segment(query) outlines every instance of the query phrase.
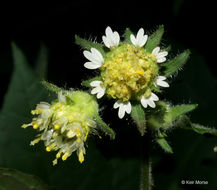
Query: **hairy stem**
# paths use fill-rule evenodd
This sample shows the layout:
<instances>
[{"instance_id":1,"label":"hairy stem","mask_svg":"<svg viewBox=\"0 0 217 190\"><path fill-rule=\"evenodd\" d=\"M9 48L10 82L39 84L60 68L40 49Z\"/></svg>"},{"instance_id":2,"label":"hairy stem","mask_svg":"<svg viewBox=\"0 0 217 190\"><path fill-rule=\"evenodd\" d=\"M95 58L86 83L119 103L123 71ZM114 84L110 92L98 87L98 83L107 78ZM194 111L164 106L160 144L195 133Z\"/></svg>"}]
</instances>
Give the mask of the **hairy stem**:
<instances>
[{"instance_id":1,"label":"hairy stem","mask_svg":"<svg viewBox=\"0 0 217 190\"><path fill-rule=\"evenodd\" d=\"M140 190L151 190L152 188L152 182L151 165L150 154L149 137L147 133L146 134L146 135L142 137L141 144L141 168L140 185Z\"/></svg>"}]
</instances>

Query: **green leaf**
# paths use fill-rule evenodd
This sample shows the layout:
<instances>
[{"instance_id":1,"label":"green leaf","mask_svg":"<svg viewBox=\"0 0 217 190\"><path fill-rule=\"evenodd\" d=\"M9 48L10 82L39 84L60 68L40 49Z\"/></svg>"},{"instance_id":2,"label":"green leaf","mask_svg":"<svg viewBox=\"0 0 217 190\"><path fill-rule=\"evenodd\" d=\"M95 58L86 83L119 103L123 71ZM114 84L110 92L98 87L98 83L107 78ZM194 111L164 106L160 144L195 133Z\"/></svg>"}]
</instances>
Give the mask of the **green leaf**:
<instances>
[{"instance_id":1,"label":"green leaf","mask_svg":"<svg viewBox=\"0 0 217 190\"><path fill-rule=\"evenodd\" d=\"M102 81L102 80L101 76L98 76L84 81L82 81L81 85L87 87L91 87L90 84L91 82L96 80L96 81L100 80L98 81Z\"/></svg>"},{"instance_id":2,"label":"green leaf","mask_svg":"<svg viewBox=\"0 0 217 190\"><path fill-rule=\"evenodd\" d=\"M31 172L36 173L41 167L42 161L39 157L37 151L31 150L32 154L28 154L30 150L29 143L34 138L33 131L29 130L24 130L21 128L21 124L30 122L32 117L30 111L41 101L49 101L49 98L47 96L47 92L42 86L39 81L38 77L28 65L26 58L22 51L12 42L12 48L14 67L9 87L5 97L2 109L0 115L0 166L11 168L15 168L19 170L27 170L27 172ZM35 160L31 160L34 156ZM44 175L43 173L40 174Z\"/></svg>"},{"instance_id":3,"label":"green leaf","mask_svg":"<svg viewBox=\"0 0 217 190\"><path fill-rule=\"evenodd\" d=\"M159 163L155 163L155 168L158 168L158 172L154 172L155 187L160 185L160 189L165 190L184 190L194 188L193 186L180 185L180 182L183 178L188 179L193 179L206 178L205 180L209 181L208 185L194 187L202 190L209 189L216 189L216 175L212 175L217 172L217 153L213 152L213 147L217 145L217 140L216 136L211 137L209 136L200 135L191 129L187 130L183 130L181 127L187 126L189 128L190 124L187 117L185 121L184 118L180 124L179 123L180 128L175 126L177 129L170 132L168 130L170 136L169 143L171 142L174 154L169 156L165 154L158 154ZM217 119L216 115L217 111L217 103L216 99L217 95L217 78L212 73L210 69L207 65L206 60L203 55L197 54L195 51L191 56L191 64L185 64L184 71L180 77L180 81L167 90L165 97L175 103L177 103L183 100L188 101L190 96L191 101L199 103L199 109L192 114L192 118L195 123L200 123L211 128L217 128ZM170 172L173 175L165 175L165 159L168 164L172 163ZM175 48L181 49L182 47L177 44L173 43ZM180 116L176 119L179 120Z\"/></svg>"},{"instance_id":4,"label":"green leaf","mask_svg":"<svg viewBox=\"0 0 217 190\"><path fill-rule=\"evenodd\" d=\"M53 92L57 93L61 91L66 91L64 89L60 88L57 86L53 84L46 81L41 81L41 84L48 90L52 92Z\"/></svg>"},{"instance_id":5,"label":"green leaf","mask_svg":"<svg viewBox=\"0 0 217 190\"><path fill-rule=\"evenodd\" d=\"M162 75L166 76L167 77L173 74L181 68L182 68L182 66L186 63L188 59L190 54L190 50L187 50L183 52L173 59L163 64L162 65Z\"/></svg>"},{"instance_id":6,"label":"green leaf","mask_svg":"<svg viewBox=\"0 0 217 190\"><path fill-rule=\"evenodd\" d=\"M163 125L167 127L169 125L171 125L174 120L180 116L193 110L199 105L195 104L182 104L184 105L180 105L168 108L165 114L164 119L164 123Z\"/></svg>"},{"instance_id":7,"label":"green leaf","mask_svg":"<svg viewBox=\"0 0 217 190\"><path fill-rule=\"evenodd\" d=\"M144 109L142 107L140 103L132 103L132 105L131 116L134 121L136 124L139 131L142 136L144 135L146 128L146 121Z\"/></svg>"},{"instance_id":8,"label":"green leaf","mask_svg":"<svg viewBox=\"0 0 217 190\"><path fill-rule=\"evenodd\" d=\"M101 44L94 42L89 41L81 38L77 35L75 35L75 43L85 49L86 49L90 51L91 49L92 48L96 48L99 52L100 50L100 52L104 57L105 55L104 46Z\"/></svg>"},{"instance_id":9,"label":"green leaf","mask_svg":"<svg viewBox=\"0 0 217 190\"><path fill-rule=\"evenodd\" d=\"M48 51L47 47L43 44L42 45L41 43L40 48L36 62L36 71L38 74L40 78L45 79L46 79L47 74L48 60Z\"/></svg>"},{"instance_id":10,"label":"green leaf","mask_svg":"<svg viewBox=\"0 0 217 190\"><path fill-rule=\"evenodd\" d=\"M159 86L154 86L154 84L151 88L152 90L158 93L161 93L161 88L160 90Z\"/></svg>"},{"instance_id":11,"label":"green leaf","mask_svg":"<svg viewBox=\"0 0 217 190\"><path fill-rule=\"evenodd\" d=\"M191 126L192 129L196 132L200 134L210 134L216 136L217 136L217 129L213 128L209 128L199 124L192 123Z\"/></svg>"},{"instance_id":12,"label":"green leaf","mask_svg":"<svg viewBox=\"0 0 217 190\"><path fill-rule=\"evenodd\" d=\"M184 115L180 117L175 122L175 127L180 128L186 129L188 130L192 130L200 134L208 134L212 135L217 136L217 129L213 128L209 128L199 124L191 123L190 118L185 115Z\"/></svg>"},{"instance_id":13,"label":"green leaf","mask_svg":"<svg viewBox=\"0 0 217 190\"><path fill-rule=\"evenodd\" d=\"M112 138L110 139L115 139L115 133L102 119L97 115L96 114L95 118L97 125L101 131L103 131L105 134L110 136Z\"/></svg>"},{"instance_id":14,"label":"green leaf","mask_svg":"<svg viewBox=\"0 0 217 190\"><path fill-rule=\"evenodd\" d=\"M23 54L21 50L13 43L12 44L12 49L14 64L14 69L10 85L8 91L4 100L2 111L5 114L11 113L12 114L17 111L18 111L18 115L15 116L19 117L18 116L23 114L23 112L26 113L30 111L32 107L33 104L37 104L39 99L46 94L46 90L44 90L39 82L38 77L32 70L28 65L27 62L26 58ZM23 109L23 105L27 105L24 107Z\"/></svg>"},{"instance_id":15,"label":"green leaf","mask_svg":"<svg viewBox=\"0 0 217 190\"><path fill-rule=\"evenodd\" d=\"M26 174L19 171L13 169L1 168L0 169L0 189L3 190L15 190L13 189L20 190L46 190L51 189L41 181L38 177Z\"/></svg>"},{"instance_id":16,"label":"green leaf","mask_svg":"<svg viewBox=\"0 0 217 190\"><path fill-rule=\"evenodd\" d=\"M167 152L167 153L171 153L172 155L173 151L171 147L168 143L165 138L157 138L156 141L161 147L161 148Z\"/></svg>"},{"instance_id":17,"label":"green leaf","mask_svg":"<svg viewBox=\"0 0 217 190\"><path fill-rule=\"evenodd\" d=\"M150 36L149 36L144 48L148 51L146 52L150 52L151 53L153 49L157 47L160 44L162 36L163 36L164 30L164 26L162 25Z\"/></svg>"},{"instance_id":18,"label":"green leaf","mask_svg":"<svg viewBox=\"0 0 217 190\"><path fill-rule=\"evenodd\" d=\"M128 28L126 28L124 35L125 41L128 43L132 43L130 39L130 35L133 34L132 31Z\"/></svg>"}]
</instances>

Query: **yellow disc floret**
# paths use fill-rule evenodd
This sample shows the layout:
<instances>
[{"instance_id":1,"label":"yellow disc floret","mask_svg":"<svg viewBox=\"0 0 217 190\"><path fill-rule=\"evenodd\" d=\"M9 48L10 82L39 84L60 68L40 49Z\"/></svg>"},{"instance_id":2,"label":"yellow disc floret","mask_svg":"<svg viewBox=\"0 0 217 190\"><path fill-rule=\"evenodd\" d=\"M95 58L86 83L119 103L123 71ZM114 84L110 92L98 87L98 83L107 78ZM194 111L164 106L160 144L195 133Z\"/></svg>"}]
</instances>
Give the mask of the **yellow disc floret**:
<instances>
[{"instance_id":1,"label":"yellow disc floret","mask_svg":"<svg viewBox=\"0 0 217 190\"><path fill-rule=\"evenodd\" d=\"M147 52L142 48L134 46L130 44L123 44L113 49L109 52L106 55L105 63L102 66L102 77L107 90L107 94L114 98L120 99L123 101L127 101L131 98L133 98L145 93L149 90L152 84L158 73L158 68L157 61L156 57L151 54Z\"/></svg>"}]
</instances>

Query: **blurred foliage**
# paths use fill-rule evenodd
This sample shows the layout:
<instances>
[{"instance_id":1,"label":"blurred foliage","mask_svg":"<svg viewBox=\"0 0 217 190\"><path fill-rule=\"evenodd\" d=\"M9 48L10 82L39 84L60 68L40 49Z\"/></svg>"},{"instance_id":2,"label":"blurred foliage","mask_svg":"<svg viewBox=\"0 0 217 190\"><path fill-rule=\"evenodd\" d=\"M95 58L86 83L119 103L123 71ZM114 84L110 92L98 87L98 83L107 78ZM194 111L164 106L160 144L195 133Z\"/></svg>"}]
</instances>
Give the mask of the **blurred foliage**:
<instances>
[{"instance_id":1,"label":"blurred foliage","mask_svg":"<svg viewBox=\"0 0 217 190\"><path fill-rule=\"evenodd\" d=\"M49 190L49 189L41 180L34 176L25 174L16 170L0 168L0 188L3 190L12 190L16 188L16 190Z\"/></svg>"}]
</instances>

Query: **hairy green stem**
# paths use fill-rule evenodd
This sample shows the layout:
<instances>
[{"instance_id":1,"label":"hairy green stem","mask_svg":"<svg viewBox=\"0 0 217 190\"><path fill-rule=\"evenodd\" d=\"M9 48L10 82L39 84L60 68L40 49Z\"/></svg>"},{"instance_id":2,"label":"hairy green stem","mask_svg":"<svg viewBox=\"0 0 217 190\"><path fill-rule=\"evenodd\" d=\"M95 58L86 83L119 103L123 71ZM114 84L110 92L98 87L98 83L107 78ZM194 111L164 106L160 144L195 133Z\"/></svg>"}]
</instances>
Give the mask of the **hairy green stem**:
<instances>
[{"instance_id":1,"label":"hairy green stem","mask_svg":"<svg viewBox=\"0 0 217 190\"><path fill-rule=\"evenodd\" d=\"M149 137L147 133L146 134L146 135L142 137L141 150L141 168L140 185L140 190L151 190L152 188L152 176L150 154Z\"/></svg>"}]
</instances>

